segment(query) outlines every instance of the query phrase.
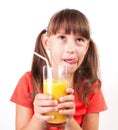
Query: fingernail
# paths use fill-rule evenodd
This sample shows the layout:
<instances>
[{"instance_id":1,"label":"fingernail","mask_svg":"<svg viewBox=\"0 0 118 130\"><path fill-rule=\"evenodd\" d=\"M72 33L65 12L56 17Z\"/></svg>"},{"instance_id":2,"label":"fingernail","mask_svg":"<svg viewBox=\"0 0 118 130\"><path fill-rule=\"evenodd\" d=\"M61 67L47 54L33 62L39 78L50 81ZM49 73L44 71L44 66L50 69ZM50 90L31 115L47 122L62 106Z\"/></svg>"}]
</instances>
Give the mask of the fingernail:
<instances>
[{"instance_id":1,"label":"fingernail","mask_svg":"<svg viewBox=\"0 0 118 130\"><path fill-rule=\"evenodd\" d=\"M55 107L55 111L58 111L58 109L59 108Z\"/></svg>"},{"instance_id":2,"label":"fingernail","mask_svg":"<svg viewBox=\"0 0 118 130\"><path fill-rule=\"evenodd\" d=\"M59 113L62 114L65 112L63 110L59 110Z\"/></svg>"},{"instance_id":3,"label":"fingernail","mask_svg":"<svg viewBox=\"0 0 118 130\"><path fill-rule=\"evenodd\" d=\"M53 114L51 117L51 119L54 119L55 118Z\"/></svg>"},{"instance_id":4,"label":"fingernail","mask_svg":"<svg viewBox=\"0 0 118 130\"><path fill-rule=\"evenodd\" d=\"M67 122L70 120L67 118L66 121Z\"/></svg>"},{"instance_id":5,"label":"fingernail","mask_svg":"<svg viewBox=\"0 0 118 130\"><path fill-rule=\"evenodd\" d=\"M55 99L54 104L57 105L58 103L57 99L56 101Z\"/></svg>"},{"instance_id":6,"label":"fingernail","mask_svg":"<svg viewBox=\"0 0 118 130\"><path fill-rule=\"evenodd\" d=\"M60 103L58 106L58 108L61 108L62 107Z\"/></svg>"},{"instance_id":7,"label":"fingernail","mask_svg":"<svg viewBox=\"0 0 118 130\"><path fill-rule=\"evenodd\" d=\"M52 96L49 96L49 99L52 99Z\"/></svg>"},{"instance_id":8,"label":"fingernail","mask_svg":"<svg viewBox=\"0 0 118 130\"><path fill-rule=\"evenodd\" d=\"M63 101L63 97L62 96L59 100L62 102Z\"/></svg>"}]
</instances>

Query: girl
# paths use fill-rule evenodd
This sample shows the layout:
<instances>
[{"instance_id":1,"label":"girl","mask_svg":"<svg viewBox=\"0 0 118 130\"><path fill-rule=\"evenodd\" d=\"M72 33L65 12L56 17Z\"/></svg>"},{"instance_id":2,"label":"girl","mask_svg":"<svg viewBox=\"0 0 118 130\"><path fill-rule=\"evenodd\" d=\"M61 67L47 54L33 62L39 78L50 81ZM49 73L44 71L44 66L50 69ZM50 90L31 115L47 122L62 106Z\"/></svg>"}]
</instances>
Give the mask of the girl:
<instances>
[{"instance_id":1,"label":"girl","mask_svg":"<svg viewBox=\"0 0 118 130\"><path fill-rule=\"evenodd\" d=\"M42 77L43 76L42 72L42 68L45 64L45 62L34 54L32 64L31 71L27 72L22 76L17 85L11 98L11 102L12 101L16 103L16 130L43 130L45 121L53 119L54 117L53 115L49 116L46 116L45 113L53 111L58 111L59 108L64 108L58 112L67 116L67 122L66 120L65 130L98 130L99 122L99 112L103 111L107 109L103 95L101 89L101 82L98 76L98 61L96 48L95 44L91 38L90 34L90 30L88 21L85 15L79 11L74 9L64 9L54 14L50 20L47 30L42 31L37 38L35 48L35 52L45 57L49 60L48 57L47 51L50 51L51 63L52 66L56 66L60 65L64 66L68 66L69 70L70 83L66 91L68 96L61 97L59 102L52 99L52 97L42 93L43 89L42 88L43 84ZM53 130L58 130L58 128L53 128Z\"/></svg>"}]
</instances>

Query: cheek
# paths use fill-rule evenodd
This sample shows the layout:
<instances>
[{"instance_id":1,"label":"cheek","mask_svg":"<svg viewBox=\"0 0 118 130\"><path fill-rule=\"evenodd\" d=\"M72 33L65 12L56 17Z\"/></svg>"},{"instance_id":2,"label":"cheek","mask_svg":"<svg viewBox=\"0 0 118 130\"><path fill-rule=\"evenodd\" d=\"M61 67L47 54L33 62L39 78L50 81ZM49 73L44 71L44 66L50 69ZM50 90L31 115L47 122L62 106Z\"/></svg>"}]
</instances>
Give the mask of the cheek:
<instances>
[{"instance_id":1,"label":"cheek","mask_svg":"<svg viewBox=\"0 0 118 130\"><path fill-rule=\"evenodd\" d=\"M51 57L53 61L54 62L58 63L60 61L61 57L62 54L60 50L56 48L57 49L52 49L51 52Z\"/></svg>"},{"instance_id":2,"label":"cheek","mask_svg":"<svg viewBox=\"0 0 118 130\"><path fill-rule=\"evenodd\" d=\"M83 61L86 54L86 51L83 50L82 52L82 50L78 52L79 64L80 65Z\"/></svg>"},{"instance_id":3,"label":"cheek","mask_svg":"<svg viewBox=\"0 0 118 130\"><path fill-rule=\"evenodd\" d=\"M61 56L63 51L63 47L61 46L59 45L61 44L53 44L50 49L51 52L54 57L60 57Z\"/></svg>"}]
</instances>

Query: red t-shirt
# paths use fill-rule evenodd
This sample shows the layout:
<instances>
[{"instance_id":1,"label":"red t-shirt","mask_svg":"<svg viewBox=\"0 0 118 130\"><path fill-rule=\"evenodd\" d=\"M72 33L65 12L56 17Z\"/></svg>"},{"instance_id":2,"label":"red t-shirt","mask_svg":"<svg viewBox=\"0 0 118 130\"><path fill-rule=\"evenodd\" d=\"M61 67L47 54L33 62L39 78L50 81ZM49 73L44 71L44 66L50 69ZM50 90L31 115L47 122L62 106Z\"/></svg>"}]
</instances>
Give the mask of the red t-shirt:
<instances>
[{"instance_id":1,"label":"red t-shirt","mask_svg":"<svg viewBox=\"0 0 118 130\"><path fill-rule=\"evenodd\" d=\"M99 90L90 96L90 101L89 105L85 105L82 101L79 100L75 94L74 93L75 99L76 111L74 117L74 118L78 123L79 124L83 123L82 122L83 116L88 113L94 113L103 111L107 109L106 103L105 102L101 89L99 89ZM21 105L25 107L31 108L33 112L33 104L31 104L31 100L32 100L30 96L28 95L32 93L32 86L31 88L32 83L31 76L31 72L26 72L21 78L18 83L11 98L11 101L17 104Z\"/></svg>"}]
</instances>

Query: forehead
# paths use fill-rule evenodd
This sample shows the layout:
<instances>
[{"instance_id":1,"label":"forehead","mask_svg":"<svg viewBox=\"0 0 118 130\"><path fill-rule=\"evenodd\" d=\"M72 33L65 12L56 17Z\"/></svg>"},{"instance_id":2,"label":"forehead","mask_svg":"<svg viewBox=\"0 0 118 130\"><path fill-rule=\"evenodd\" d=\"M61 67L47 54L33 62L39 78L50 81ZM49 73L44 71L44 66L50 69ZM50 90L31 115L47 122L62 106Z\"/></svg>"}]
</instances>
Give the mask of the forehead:
<instances>
[{"instance_id":1,"label":"forehead","mask_svg":"<svg viewBox=\"0 0 118 130\"><path fill-rule=\"evenodd\" d=\"M69 34L73 33L74 34L80 34L81 33L81 29L80 28L82 27L79 27L78 23L74 23L71 21L66 22L68 21L60 21L60 23L54 23L50 24L49 28L48 29L48 33L51 34L55 34L61 32L62 33Z\"/></svg>"},{"instance_id":2,"label":"forehead","mask_svg":"<svg viewBox=\"0 0 118 130\"><path fill-rule=\"evenodd\" d=\"M57 30L56 34L60 34L64 35L62 34L67 35L72 35L77 36L81 36L80 33L73 33L71 30L69 33L65 32L67 31L62 28L58 29L60 30Z\"/></svg>"},{"instance_id":3,"label":"forehead","mask_svg":"<svg viewBox=\"0 0 118 130\"><path fill-rule=\"evenodd\" d=\"M89 35L89 28L87 24L81 20L75 19L76 20L72 19L61 19L57 20L52 20L49 25L48 28L48 34L51 35L56 34L60 31L66 34L71 34L71 33L75 35L79 35L78 34L88 39L89 39L90 35L89 37L90 33Z\"/></svg>"}]
</instances>

